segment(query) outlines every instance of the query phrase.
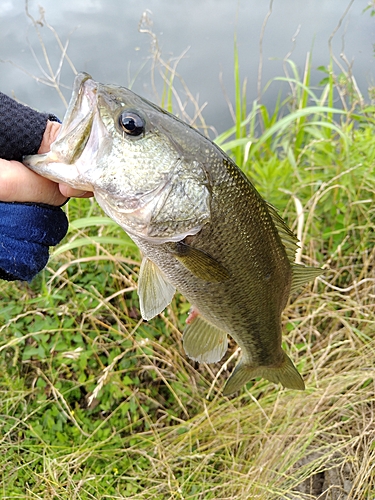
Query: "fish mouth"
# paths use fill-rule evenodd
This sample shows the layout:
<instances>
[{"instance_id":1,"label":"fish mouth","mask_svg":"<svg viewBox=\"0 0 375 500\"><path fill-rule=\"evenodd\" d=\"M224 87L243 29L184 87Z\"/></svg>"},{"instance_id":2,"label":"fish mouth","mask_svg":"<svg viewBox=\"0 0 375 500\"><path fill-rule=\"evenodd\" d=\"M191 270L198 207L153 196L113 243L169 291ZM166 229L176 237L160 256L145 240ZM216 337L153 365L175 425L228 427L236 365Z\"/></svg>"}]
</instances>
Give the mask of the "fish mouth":
<instances>
[{"instance_id":1,"label":"fish mouth","mask_svg":"<svg viewBox=\"0 0 375 500\"><path fill-rule=\"evenodd\" d=\"M93 103L93 92L89 93L85 93L85 88L87 88L86 82L91 82L91 88L93 91L96 87L95 83L92 79L91 75L84 73L79 73L74 80L71 98L66 112L64 118L62 126L60 130L60 135L66 135L69 129L77 121L75 118L76 115L81 115L81 111L79 111L83 109L83 99L84 97L90 100L91 106Z\"/></svg>"},{"instance_id":2,"label":"fish mouth","mask_svg":"<svg viewBox=\"0 0 375 500\"><path fill-rule=\"evenodd\" d=\"M50 150L47 154L26 156L23 160L24 164L37 173L56 182L62 182L74 188L92 191L93 187L79 170L78 163L88 143L93 146L98 142L95 137L98 133L93 134L93 120L98 111L98 83L94 81L88 73L79 73L74 80L72 95L59 132L55 141L51 145ZM96 153L96 147L92 153Z\"/></svg>"},{"instance_id":3,"label":"fish mouth","mask_svg":"<svg viewBox=\"0 0 375 500\"><path fill-rule=\"evenodd\" d=\"M80 73L75 78L73 87L72 96L58 136L51 148L54 154L66 163L74 163L81 155L90 137L93 119L97 106L97 95L98 85L88 73Z\"/></svg>"}]
</instances>

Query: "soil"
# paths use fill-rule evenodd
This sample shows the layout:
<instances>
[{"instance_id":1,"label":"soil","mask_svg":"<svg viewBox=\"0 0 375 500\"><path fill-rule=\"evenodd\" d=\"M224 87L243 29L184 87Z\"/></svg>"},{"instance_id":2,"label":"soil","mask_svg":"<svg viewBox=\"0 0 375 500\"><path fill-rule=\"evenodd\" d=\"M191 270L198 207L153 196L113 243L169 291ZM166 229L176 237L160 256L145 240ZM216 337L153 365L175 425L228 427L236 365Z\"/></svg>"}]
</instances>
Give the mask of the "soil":
<instances>
[{"instance_id":1,"label":"soil","mask_svg":"<svg viewBox=\"0 0 375 500\"><path fill-rule=\"evenodd\" d=\"M329 500L350 500L349 496L353 483L353 472L349 463L342 463L339 465L334 465L330 468L315 474L308 478L295 488L293 493L289 498L292 500L310 499ZM305 466L319 458L318 454L313 453L307 457L300 460L298 464L300 467ZM303 494L302 496L296 494L298 493Z\"/></svg>"}]
</instances>

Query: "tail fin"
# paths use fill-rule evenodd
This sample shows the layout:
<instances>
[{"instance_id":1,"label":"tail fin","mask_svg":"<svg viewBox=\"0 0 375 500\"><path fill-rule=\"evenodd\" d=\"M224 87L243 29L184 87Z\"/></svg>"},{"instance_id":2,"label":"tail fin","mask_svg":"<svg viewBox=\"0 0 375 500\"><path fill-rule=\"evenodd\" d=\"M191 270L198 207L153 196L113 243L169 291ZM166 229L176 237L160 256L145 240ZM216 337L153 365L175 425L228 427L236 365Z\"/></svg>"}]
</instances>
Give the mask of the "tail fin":
<instances>
[{"instance_id":1,"label":"tail fin","mask_svg":"<svg viewBox=\"0 0 375 500\"><path fill-rule=\"evenodd\" d=\"M305 390L305 385L303 380L290 358L284 353L284 359L281 365L276 367L268 366L260 366L254 367L245 363L241 360L236 367L227 382L223 391L223 395L226 396L237 391L250 380L256 377L263 377L268 380L275 383L280 383L285 387L300 390Z\"/></svg>"}]
</instances>

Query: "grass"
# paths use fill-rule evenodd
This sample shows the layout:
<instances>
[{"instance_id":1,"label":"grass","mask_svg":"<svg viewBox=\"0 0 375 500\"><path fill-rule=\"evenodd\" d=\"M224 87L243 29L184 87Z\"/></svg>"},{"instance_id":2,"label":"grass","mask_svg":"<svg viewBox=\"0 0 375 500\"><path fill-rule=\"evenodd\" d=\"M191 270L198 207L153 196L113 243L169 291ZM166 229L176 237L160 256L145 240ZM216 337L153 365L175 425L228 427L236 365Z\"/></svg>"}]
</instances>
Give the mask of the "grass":
<instances>
[{"instance_id":1,"label":"grass","mask_svg":"<svg viewBox=\"0 0 375 500\"><path fill-rule=\"evenodd\" d=\"M325 276L292 296L283 316L285 346L303 375L308 389L303 393L285 390L260 379L251 383L235 397L223 398L220 391L239 354L232 342L225 364L199 365L186 359L180 337L189 306L179 294L166 311L149 323L141 322L136 289L140 258L137 249L116 225L104 217L93 200L71 200L67 208L71 223L68 237L53 251L48 267L30 284L0 282L3 305L0 311L0 497L6 499L244 499L375 499L374 363L375 355L375 288L374 247L375 137L370 105L366 109L348 80L345 91L330 67L319 92L309 85L310 64L300 78L293 62L287 62L293 74L279 79L291 86L290 96L271 113L257 101L244 116L238 61L236 65L236 126L215 140L235 157L264 197L276 206L303 241L301 260L308 264L326 266ZM167 82L174 82L175 73L167 69Z\"/></svg>"}]
</instances>

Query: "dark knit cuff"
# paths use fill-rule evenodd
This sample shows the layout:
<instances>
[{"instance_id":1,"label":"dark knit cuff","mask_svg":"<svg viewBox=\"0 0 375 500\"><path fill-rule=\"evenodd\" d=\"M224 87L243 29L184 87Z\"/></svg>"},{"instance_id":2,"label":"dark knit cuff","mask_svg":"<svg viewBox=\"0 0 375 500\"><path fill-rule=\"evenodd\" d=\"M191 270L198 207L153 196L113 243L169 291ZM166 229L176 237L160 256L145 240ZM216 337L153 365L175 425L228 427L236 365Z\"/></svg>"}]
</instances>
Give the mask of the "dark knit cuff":
<instances>
[{"instance_id":1,"label":"dark knit cuff","mask_svg":"<svg viewBox=\"0 0 375 500\"><path fill-rule=\"evenodd\" d=\"M36 154L40 146L46 126L48 120L53 121L60 121L56 116L46 113L41 113L27 106L23 105L6 95L0 92L0 158L8 160L13 160L22 161L22 157L26 155Z\"/></svg>"}]
</instances>

